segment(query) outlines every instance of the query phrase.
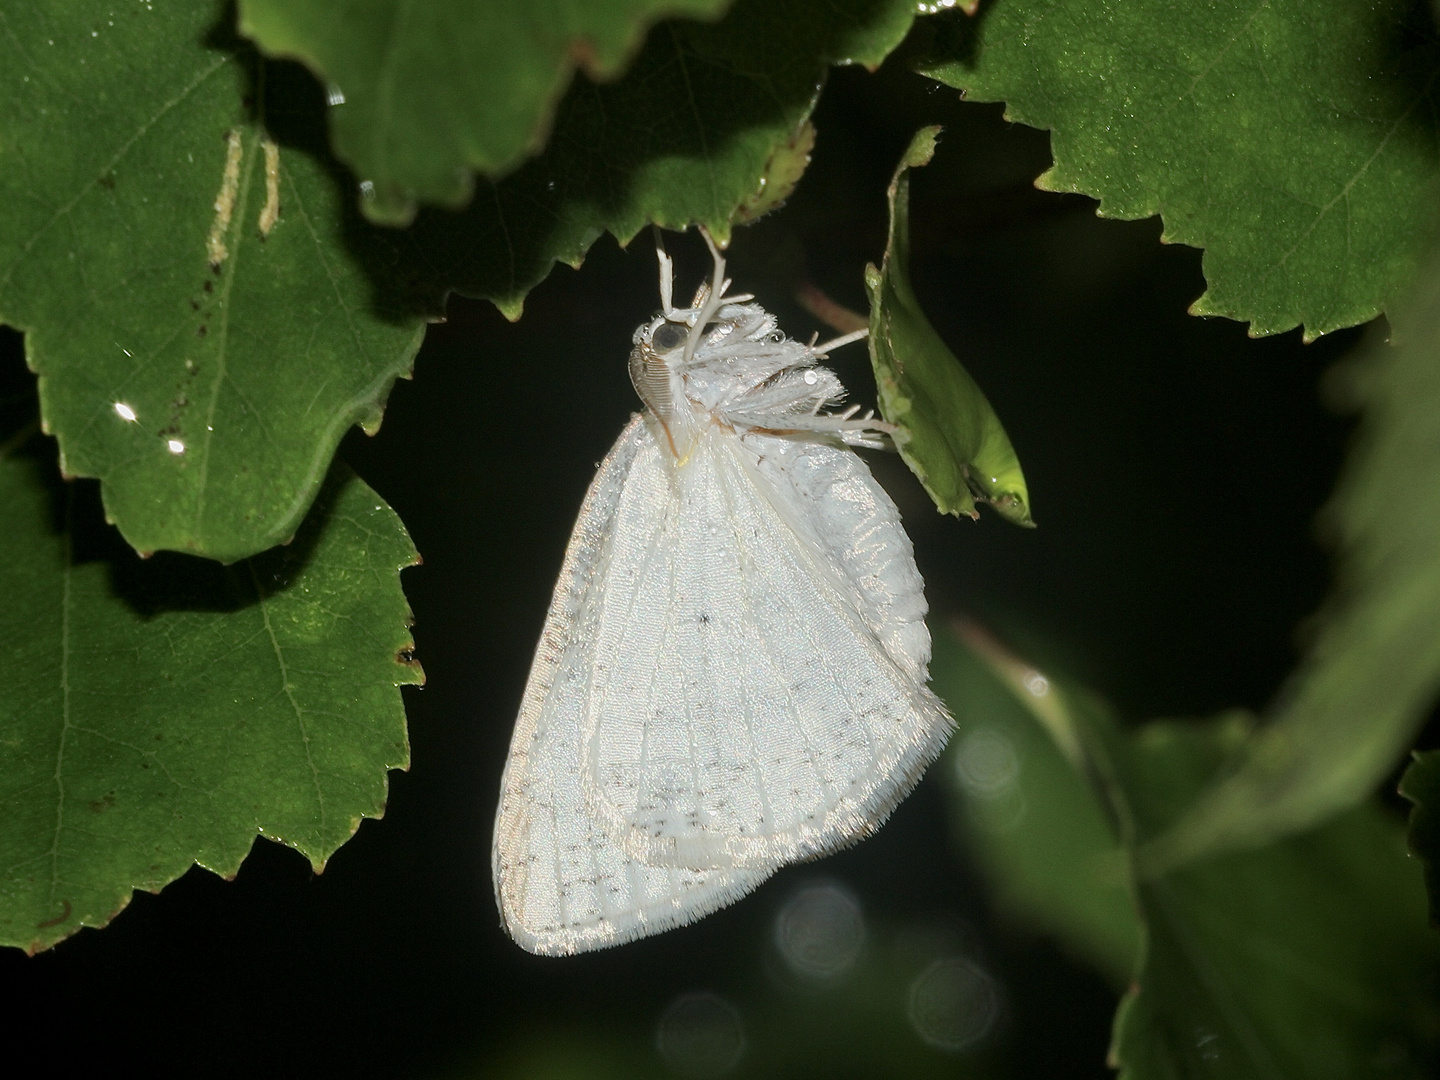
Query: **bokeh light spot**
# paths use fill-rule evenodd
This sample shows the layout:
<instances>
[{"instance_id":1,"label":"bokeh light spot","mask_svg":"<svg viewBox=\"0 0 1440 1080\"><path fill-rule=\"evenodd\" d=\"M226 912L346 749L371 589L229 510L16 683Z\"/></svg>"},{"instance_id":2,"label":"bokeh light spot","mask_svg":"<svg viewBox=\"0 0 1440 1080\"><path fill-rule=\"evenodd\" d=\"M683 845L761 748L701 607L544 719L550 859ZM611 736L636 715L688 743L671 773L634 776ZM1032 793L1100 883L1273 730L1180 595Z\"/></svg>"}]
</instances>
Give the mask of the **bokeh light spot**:
<instances>
[{"instance_id":1,"label":"bokeh light spot","mask_svg":"<svg viewBox=\"0 0 1440 1080\"><path fill-rule=\"evenodd\" d=\"M806 887L795 893L780 911L775 924L775 943L787 966L795 973L812 979L831 979L843 974L852 968L858 959L866 937L865 921L857 898L847 889L837 884L825 883Z\"/></svg>"},{"instance_id":2,"label":"bokeh light spot","mask_svg":"<svg viewBox=\"0 0 1440 1080\"><path fill-rule=\"evenodd\" d=\"M995 1024L1000 1012L999 990L992 977L977 965L963 958L951 957L935 961L911 983L909 996L908 1013L911 1024L919 1036L928 1044L947 1051L961 1051L981 1041Z\"/></svg>"},{"instance_id":3,"label":"bokeh light spot","mask_svg":"<svg viewBox=\"0 0 1440 1080\"><path fill-rule=\"evenodd\" d=\"M1005 735L991 728L979 728L966 735L957 750L955 767L959 778L967 793L981 798L994 798L1003 794L1017 783L1020 771L1020 759L1010 739Z\"/></svg>"},{"instance_id":4,"label":"bokeh light spot","mask_svg":"<svg viewBox=\"0 0 1440 1080\"><path fill-rule=\"evenodd\" d=\"M1050 684L1048 679L1041 673L1032 669L1025 674L1022 680L1023 684L1031 695L1037 698L1047 697L1050 691Z\"/></svg>"},{"instance_id":5,"label":"bokeh light spot","mask_svg":"<svg viewBox=\"0 0 1440 1080\"><path fill-rule=\"evenodd\" d=\"M656 1034L657 1050L668 1066L678 1074L691 1080L708 1080L726 1075L739 1063L745 1048L744 1028L740 1014L729 1002L714 993L701 991L682 994L669 1005L658 1022Z\"/></svg>"}]
</instances>

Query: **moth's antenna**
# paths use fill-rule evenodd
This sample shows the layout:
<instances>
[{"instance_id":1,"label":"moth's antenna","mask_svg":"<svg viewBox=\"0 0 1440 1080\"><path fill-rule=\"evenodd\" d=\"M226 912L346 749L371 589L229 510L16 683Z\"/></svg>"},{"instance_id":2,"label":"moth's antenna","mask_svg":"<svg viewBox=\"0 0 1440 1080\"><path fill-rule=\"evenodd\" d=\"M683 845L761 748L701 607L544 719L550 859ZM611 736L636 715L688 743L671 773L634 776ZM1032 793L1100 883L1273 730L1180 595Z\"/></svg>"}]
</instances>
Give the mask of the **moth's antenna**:
<instances>
[{"instance_id":1,"label":"moth's antenna","mask_svg":"<svg viewBox=\"0 0 1440 1080\"><path fill-rule=\"evenodd\" d=\"M730 280L724 277L726 262L707 228L700 226L699 230L712 256L713 264L713 279L709 297L702 310L706 323L724 301L724 291L730 285Z\"/></svg>"},{"instance_id":2,"label":"moth's antenna","mask_svg":"<svg viewBox=\"0 0 1440 1080\"><path fill-rule=\"evenodd\" d=\"M822 356L837 348L868 337L868 328L862 328L828 341L816 348L812 337L811 352L818 356Z\"/></svg>"},{"instance_id":3,"label":"moth's antenna","mask_svg":"<svg viewBox=\"0 0 1440 1080\"><path fill-rule=\"evenodd\" d=\"M725 304L747 302L754 299L754 294L739 294L726 297L725 292L732 283L730 278L723 278L726 263L707 228L699 226L700 231L708 246L715 264L714 277L718 287L712 288L711 295L716 298L715 309Z\"/></svg>"},{"instance_id":4,"label":"moth's antenna","mask_svg":"<svg viewBox=\"0 0 1440 1080\"><path fill-rule=\"evenodd\" d=\"M699 230L712 256L713 264L713 278L710 290L699 310L686 342L682 363L687 365L692 359L705 327L722 305L731 299L724 297L724 290L731 282L724 277L726 263L707 228L701 225Z\"/></svg>"},{"instance_id":5,"label":"moth's antenna","mask_svg":"<svg viewBox=\"0 0 1440 1080\"><path fill-rule=\"evenodd\" d=\"M664 247L663 238L659 228L655 226L653 230L659 267L659 289L662 302L662 309L666 318L672 318L675 311L673 304L673 261L668 255Z\"/></svg>"}]
</instances>

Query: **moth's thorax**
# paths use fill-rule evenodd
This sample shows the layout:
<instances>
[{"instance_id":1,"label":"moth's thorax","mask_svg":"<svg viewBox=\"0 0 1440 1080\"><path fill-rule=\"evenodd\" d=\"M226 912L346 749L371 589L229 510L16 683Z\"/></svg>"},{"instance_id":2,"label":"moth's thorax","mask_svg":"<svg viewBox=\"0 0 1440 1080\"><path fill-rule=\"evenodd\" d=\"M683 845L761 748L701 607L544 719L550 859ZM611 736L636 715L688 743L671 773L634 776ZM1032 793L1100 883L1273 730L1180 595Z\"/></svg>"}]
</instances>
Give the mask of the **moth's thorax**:
<instances>
[{"instance_id":1,"label":"moth's thorax","mask_svg":"<svg viewBox=\"0 0 1440 1080\"><path fill-rule=\"evenodd\" d=\"M710 425L732 428L784 428L786 418L802 413L811 414L841 399L844 392L837 376L816 363L817 355L809 345L789 339L776 328L776 319L756 303L724 305L690 347L695 310L689 309L656 317L637 328L629 361L630 378L639 396L663 428L673 455L683 460L701 430ZM680 330L686 338L675 343Z\"/></svg>"}]
</instances>

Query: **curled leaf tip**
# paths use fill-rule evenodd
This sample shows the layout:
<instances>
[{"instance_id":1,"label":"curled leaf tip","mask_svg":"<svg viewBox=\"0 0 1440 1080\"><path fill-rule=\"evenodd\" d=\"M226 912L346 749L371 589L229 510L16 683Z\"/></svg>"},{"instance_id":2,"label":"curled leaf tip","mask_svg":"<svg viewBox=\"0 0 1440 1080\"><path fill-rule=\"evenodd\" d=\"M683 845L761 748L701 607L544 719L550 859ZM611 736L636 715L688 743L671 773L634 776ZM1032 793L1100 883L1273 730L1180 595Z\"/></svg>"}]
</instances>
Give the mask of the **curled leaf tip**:
<instances>
[{"instance_id":1,"label":"curled leaf tip","mask_svg":"<svg viewBox=\"0 0 1440 1080\"><path fill-rule=\"evenodd\" d=\"M891 185L892 199L895 187L908 169L928 165L933 157L943 125L931 125L919 130L913 138L894 174Z\"/></svg>"}]
</instances>

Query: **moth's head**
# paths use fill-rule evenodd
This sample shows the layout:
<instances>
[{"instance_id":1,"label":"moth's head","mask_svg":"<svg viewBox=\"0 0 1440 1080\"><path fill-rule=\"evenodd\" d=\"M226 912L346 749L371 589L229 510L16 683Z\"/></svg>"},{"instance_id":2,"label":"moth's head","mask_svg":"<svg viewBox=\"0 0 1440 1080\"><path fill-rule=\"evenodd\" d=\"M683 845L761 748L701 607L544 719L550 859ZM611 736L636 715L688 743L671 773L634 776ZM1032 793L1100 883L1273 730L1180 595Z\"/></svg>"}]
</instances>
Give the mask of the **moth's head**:
<instances>
[{"instance_id":1,"label":"moth's head","mask_svg":"<svg viewBox=\"0 0 1440 1080\"><path fill-rule=\"evenodd\" d=\"M682 350L690 333L691 327L687 322L683 322L661 316L643 328L640 341L651 355L658 357L668 357L678 350Z\"/></svg>"},{"instance_id":2,"label":"moth's head","mask_svg":"<svg viewBox=\"0 0 1440 1080\"><path fill-rule=\"evenodd\" d=\"M634 388L641 399L669 433L674 418L679 378L691 329L690 324L662 314L637 328L633 339L634 343L629 359L629 372Z\"/></svg>"},{"instance_id":3,"label":"moth's head","mask_svg":"<svg viewBox=\"0 0 1440 1080\"><path fill-rule=\"evenodd\" d=\"M660 269L661 312L635 330L629 362L630 377L638 395L664 428L673 450L676 446L676 426L688 427L688 416L678 415L686 410L685 380L693 368L703 366L707 359L696 355L702 348L708 351L758 315L768 320L763 310L744 307L751 295L726 296L730 280L724 277L725 261L709 233L702 228L702 234L713 258L712 280L701 282L688 309L673 304L673 263L657 239L657 257Z\"/></svg>"}]
</instances>

